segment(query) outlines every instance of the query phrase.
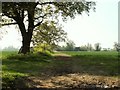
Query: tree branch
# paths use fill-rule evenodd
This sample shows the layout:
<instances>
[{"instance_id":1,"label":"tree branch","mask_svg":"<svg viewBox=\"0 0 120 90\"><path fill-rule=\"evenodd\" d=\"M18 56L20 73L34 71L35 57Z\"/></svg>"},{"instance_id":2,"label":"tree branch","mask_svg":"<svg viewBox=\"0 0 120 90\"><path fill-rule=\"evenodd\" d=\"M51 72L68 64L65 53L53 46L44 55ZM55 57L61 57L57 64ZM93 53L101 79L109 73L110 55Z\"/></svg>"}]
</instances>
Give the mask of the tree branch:
<instances>
[{"instance_id":1,"label":"tree branch","mask_svg":"<svg viewBox=\"0 0 120 90\"><path fill-rule=\"evenodd\" d=\"M43 18L41 22L40 22L35 25L34 24L34 28L40 25L43 21Z\"/></svg>"},{"instance_id":2,"label":"tree branch","mask_svg":"<svg viewBox=\"0 0 120 90\"><path fill-rule=\"evenodd\" d=\"M45 14L42 16L40 16L33 19L36 19L43 18L49 14L51 13L47 13Z\"/></svg>"},{"instance_id":3,"label":"tree branch","mask_svg":"<svg viewBox=\"0 0 120 90\"><path fill-rule=\"evenodd\" d=\"M39 3L40 2L38 2L37 2L34 7L35 9L36 7Z\"/></svg>"},{"instance_id":4,"label":"tree branch","mask_svg":"<svg viewBox=\"0 0 120 90\"><path fill-rule=\"evenodd\" d=\"M9 18L13 18L14 20L14 16L12 14L11 16L6 12L4 12L4 15L2 12L2 16L7 16Z\"/></svg>"},{"instance_id":5,"label":"tree branch","mask_svg":"<svg viewBox=\"0 0 120 90\"><path fill-rule=\"evenodd\" d=\"M49 14L51 13L47 13L42 16L40 16L38 17L33 19L37 19L42 18L42 21L38 23L35 25L34 24L34 28L38 26L43 22L43 18Z\"/></svg>"},{"instance_id":6,"label":"tree branch","mask_svg":"<svg viewBox=\"0 0 120 90\"><path fill-rule=\"evenodd\" d=\"M16 25L18 23L5 23L7 24L2 24L2 26L11 25Z\"/></svg>"},{"instance_id":7,"label":"tree branch","mask_svg":"<svg viewBox=\"0 0 120 90\"><path fill-rule=\"evenodd\" d=\"M35 19L44 18L44 16L40 16L35 18L34 17L34 21Z\"/></svg>"},{"instance_id":8,"label":"tree branch","mask_svg":"<svg viewBox=\"0 0 120 90\"><path fill-rule=\"evenodd\" d=\"M25 17L24 16L24 8L21 13L21 17L23 21Z\"/></svg>"},{"instance_id":9,"label":"tree branch","mask_svg":"<svg viewBox=\"0 0 120 90\"><path fill-rule=\"evenodd\" d=\"M45 2L43 3L39 3L39 5L51 4L56 4L58 2Z\"/></svg>"}]
</instances>

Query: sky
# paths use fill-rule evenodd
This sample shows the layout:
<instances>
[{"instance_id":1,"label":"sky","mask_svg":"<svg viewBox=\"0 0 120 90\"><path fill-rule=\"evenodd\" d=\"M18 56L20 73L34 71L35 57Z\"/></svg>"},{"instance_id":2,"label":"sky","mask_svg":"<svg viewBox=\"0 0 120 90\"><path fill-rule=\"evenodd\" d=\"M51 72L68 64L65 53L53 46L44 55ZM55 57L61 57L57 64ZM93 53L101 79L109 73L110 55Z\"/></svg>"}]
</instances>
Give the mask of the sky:
<instances>
[{"instance_id":1,"label":"sky","mask_svg":"<svg viewBox=\"0 0 120 90\"><path fill-rule=\"evenodd\" d=\"M73 41L76 45L77 46L85 45L85 44L89 43L93 45L93 47L95 43L100 43L102 48L113 48L113 46L114 42L118 42L118 1L120 0L90 0L92 1L96 1L96 9L95 13L93 10L90 11L89 16L85 13L84 13L81 15L77 15L75 19L71 20L70 18L67 22L68 23L62 22L61 21L64 30L68 33L68 38ZM2 40L0 40L0 48L8 47L9 46L13 46L17 48L18 48L22 45L21 42L21 37L20 32L18 32L14 26L10 26L6 28L0 28L3 30L5 29L9 32L6 34L4 34Z\"/></svg>"}]
</instances>

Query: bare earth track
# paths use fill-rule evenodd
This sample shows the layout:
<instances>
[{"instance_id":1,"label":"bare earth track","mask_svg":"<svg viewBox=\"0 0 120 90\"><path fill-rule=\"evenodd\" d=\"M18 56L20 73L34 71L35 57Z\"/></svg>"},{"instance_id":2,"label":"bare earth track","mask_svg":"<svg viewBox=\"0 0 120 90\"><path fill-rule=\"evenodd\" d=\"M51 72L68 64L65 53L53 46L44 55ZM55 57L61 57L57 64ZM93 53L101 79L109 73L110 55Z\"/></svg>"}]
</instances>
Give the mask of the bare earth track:
<instances>
[{"instance_id":1,"label":"bare earth track","mask_svg":"<svg viewBox=\"0 0 120 90\"><path fill-rule=\"evenodd\" d=\"M41 77L28 77L26 80L27 84L28 82L29 87L34 88L74 88L72 89L77 88L114 88L120 86L120 83L116 77L116 79L114 78L109 77L95 76L89 75L73 74L66 74L68 75L56 76L49 76L45 75ZM119 86L118 84L119 82Z\"/></svg>"}]
</instances>

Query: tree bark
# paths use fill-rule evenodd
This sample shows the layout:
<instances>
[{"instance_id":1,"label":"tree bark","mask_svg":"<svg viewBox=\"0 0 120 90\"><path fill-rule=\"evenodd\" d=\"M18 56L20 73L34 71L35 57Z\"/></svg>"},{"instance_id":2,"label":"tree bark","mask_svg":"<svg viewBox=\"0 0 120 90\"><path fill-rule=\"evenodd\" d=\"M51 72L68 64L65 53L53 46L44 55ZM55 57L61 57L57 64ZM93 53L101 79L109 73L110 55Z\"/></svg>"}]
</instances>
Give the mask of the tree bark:
<instances>
[{"instance_id":1,"label":"tree bark","mask_svg":"<svg viewBox=\"0 0 120 90\"><path fill-rule=\"evenodd\" d=\"M27 11L28 15L28 29L26 30L24 22L23 24L23 19L20 19L18 22L19 27L22 35L22 44L21 51L18 53L21 53L26 54L30 52L30 45L32 37L34 26L34 12L35 8L34 5L32 9L28 9ZM23 11L23 13L24 13L24 12Z\"/></svg>"},{"instance_id":2,"label":"tree bark","mask_svg":"<svg viewBox=\"0 0 120 90\"><path fill-rule=\"evenodd\" d=\"M19 24L18 25L20 29L22 36L22 45L18 53L18 54L22 54L20 53L25 54L26 54L30 52L30 46L32 35L32 31L31 33L29 29L28 30L29 32L27 32L27 29L26 31L24 23L19 21ZM33 30L33 28L29 28L31 29Z\"/></svg>"},{"instance_id":3,"label":"tree bark","mask_svg":"<svg viewBox=\"0 0 120 90\"><path fill-rule=\"evenodd\" d=\"M24 38L23 36L22 47L21 53L25 54L30 52L30 46L31 38L30 40L27 34L26 35Z\"/></svg>"},{"instance_id":4,"label":"tree bark","mask_svg":"<svg viewBox=\"0 0 120 90\"><path fill-rule=\"evenodd\" d=\"M27 31L26 34L25 33L23 37L22 35L22 45L18 53L18 54L22 54L20 53L25 54L26 54L30 52L30 46L32 35L33 34L29 34Z\"/></svg>"}]
</instances>

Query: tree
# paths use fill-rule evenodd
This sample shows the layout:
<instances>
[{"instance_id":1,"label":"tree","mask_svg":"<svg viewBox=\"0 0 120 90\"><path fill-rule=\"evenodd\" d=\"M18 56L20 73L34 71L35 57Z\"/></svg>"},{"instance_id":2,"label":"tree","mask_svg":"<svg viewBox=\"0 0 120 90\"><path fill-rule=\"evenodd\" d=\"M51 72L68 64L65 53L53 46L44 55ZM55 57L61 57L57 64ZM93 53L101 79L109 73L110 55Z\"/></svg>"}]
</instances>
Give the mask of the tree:
<instances>
[{"instance_id":1,"label":"tree","mask_svg":"<svg viewBox=\"0 0 120 90\"><path fill-rule=\"evenodd\" d=\"M46 43L42 44L38 44L38 45L34 47L32 52L36 52L49 53L53 52L52 49L52 47L48 44L44 44Z\"/></svg>"},{"instance_id":2,"label":"tree","mask_svg":"<svg viewBox=\"0 0 120 90\"><path fill-rule=\"evenodd\" d=\"M58 46L54 49L57 51L65 51L66 49L66 47L65 46L61 46L57 45Z\"/></svg>"},{"instance_id":3,"label":"tree","mask_svg":"<svg viewBox=\"0 0 120 90\"><path fill-rule=\"evenodd\" d=\"M87 45L88 49L88 51L92 51L93 49L92 45L88 43Z\"/></svg>"},{"instance_id":4,"label":"tree","mask_svg":"<svg viewBox=\"0 0 120 90\"><path fill-rule=\"evenodd\" d=\"M49 46L50 48L51 46L51 51L57 46L59 42L65 41L67 33L66 34L64 30L62 30L62 27L54 21L48 21L50 22L47 21L43 23L37 28L37 31L36 29L34 33L33 31L33 37L32 41L34 46L35 46L39 45L40 47L40 44ZM46 46L44 49L47 48Z\"/></svg>"},{"instance_id":5,"label":"tree","mask_svg":"<svg viewBox=\"0 0 120 90\"><path fill-rule=\"evenodd\" d=\"M94 9L95 2L88 2L84 0L80 1L82 2L39 2L41 1L33 2L3 2L2 5L2 16L7 16L12 21L9 23L3 23L3 25L15 25L17 24L20 30L22 37L22 42L21 53L26 54L28 52L30 52L30 45L33 33L33 30L37 27L41 25L44 21L44 20L48 20L53 18L54 16L55 18L60 15L61 15L62 18L63 16L63 20L66 21L68 17L73 18L75 18L75 15L78 14L82 14L83 11L87 11L85 12L89 13L89 11L92 7Z\"/></svg>"},{"instance_id":6,"label":"tree","mask_svg":"<svg viewBox=\"0 0 120 90\"><path fill-rule=\"evenodd\" d=\"M95 43L94 47L95 45L95 51L100 51L101 50L100 43Z\"/></svg>"},{"instance_id":7,"label":"tree","mask_svg":"<svg viewBox=\"0 0 120 90\"><path fill-rule=\"evenodd\" d=\"M108 51L108 49L107 48L103 48L103 51Z\"/></svg>"},{"instance_id":8,"label":"tree","mask_svg":"<svg viewBox=\"0 0 120 90\"><path fill-rule=\"evenodd\" d=\"M87 45L84 45L80 46L80 51L87 51L88 50Z\"/></svg>"},{"instance_id":9,"label":"tree","mask_svg":"<svg viewBox=\"0 0 120 90\"><path fill-rule=\"evenodd\" d=\"M65 50L69 51L73 51L75 48L75 44L72 40L68 40L66 44Z\"/></svg>"},{"instance_id":10,"label":"tree","mask_svg":"<svg viewBox=\"0 0 120 90\"><path fill-rule=\"evenodd\" d=\"M120 43L114 42L114 48L116 51L120 51Z\"/></svg>"}]
</instances>

